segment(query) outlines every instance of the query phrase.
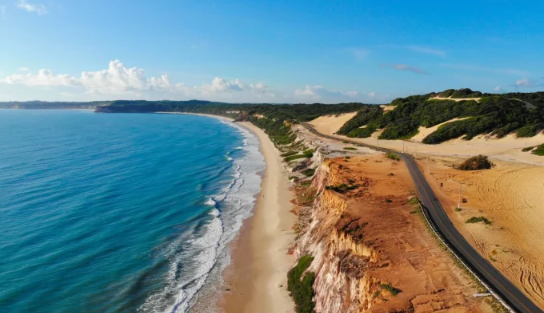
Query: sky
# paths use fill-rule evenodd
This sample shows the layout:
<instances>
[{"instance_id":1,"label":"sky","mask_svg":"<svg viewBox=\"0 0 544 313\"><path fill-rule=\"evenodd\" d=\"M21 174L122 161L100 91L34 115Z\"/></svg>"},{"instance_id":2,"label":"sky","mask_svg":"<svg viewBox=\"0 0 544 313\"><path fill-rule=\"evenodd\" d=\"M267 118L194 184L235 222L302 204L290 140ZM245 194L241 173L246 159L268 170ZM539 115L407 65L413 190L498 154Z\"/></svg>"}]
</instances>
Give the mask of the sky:
<instances>
[{"instance_id":1,"label":"sky","mask_svg":"<svg viewBox=\"0 0 544 313\"><path fill-rule=\"evenodd\" d=\"M269 0L222 0L130 1L114 0L0 0L0 101L85 101L121 99L176 100L196 99L233 102L307 103L322 102L326 103L347 102L387 103L399 97L454 88L469 88L486 92L528 92L544 90L544 1L506 0L413 1Z\"/></svg>"}]
</instances>

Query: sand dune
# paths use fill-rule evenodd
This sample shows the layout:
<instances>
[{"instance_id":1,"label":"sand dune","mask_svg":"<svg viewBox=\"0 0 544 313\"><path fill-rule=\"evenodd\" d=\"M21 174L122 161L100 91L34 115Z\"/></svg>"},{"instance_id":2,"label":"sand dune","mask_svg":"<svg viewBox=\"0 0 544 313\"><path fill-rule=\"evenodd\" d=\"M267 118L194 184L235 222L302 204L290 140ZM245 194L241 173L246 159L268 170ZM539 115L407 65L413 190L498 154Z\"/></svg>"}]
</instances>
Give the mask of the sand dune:
<instances>
[{"instance_id":1,"label":"sand dune","mask_svg":"<svg viewBox=\"0 0 544 313\"><path fill-rule=\"evenodd\" d=\"M351 112L353 113L348 113L336 115L332 115L322 116L317 118L309 123L317 129L321 129L324 133L331 134L336 133L344 124L355 116L358 112Z\"/></svg>"},{"instance_id":2,"label":"sand dune","mask_svg":"<svg viewBox=\"0 0 544 313\"><path fill-rule=\"evenodd\" d=\"M539 145L544 143L544 134L542 133L530 138L516 138L515 134L511 134L499 139L494 138L489 135L481 135L477 136L471 140L455 139L436 145L427 145L417 141L409 140L378 140L380 132L376 131L370 138L350 138L361 143L376 145L398 151L402 151L403 146L406 152L413 154L420 153L436 155L466 157L479 154L487 155L491 158L504 161L519 162L536 165L544 166L544 157L535 155L528 152L522 152L522 148ZM346 139L347 136L335 135L333 130L338 129L343 125L339 125L343 120L338 117L324 116L310 122L316 129L322 133L335 136L341 139ZM431 128L422 130L427 133ZM423 134L415 138L419 140Z\"/></svg>"},{"instance_id":3,"label":"sand dune","mask_svg":"<svg viewBox=\"0 0 544 313\"><path fill-rule=\"evenodd\" d=\"M494 169L479 171L462 171L451 168L451 164L462 160L446 157L435 157L431 162L431 175L426 175L441 202L456 226L478 251L541 306L544 307L544 246L541 241L544 236L544 167L498 161ZM492 225L465 223L468 218L482 216L492 221ZM454 210L458 203L459 182L463 183L463 197L468 201L462 204L462 211ZM421 168L427 168L427 161L419 161Z\"/></svg>"}]
</instances>

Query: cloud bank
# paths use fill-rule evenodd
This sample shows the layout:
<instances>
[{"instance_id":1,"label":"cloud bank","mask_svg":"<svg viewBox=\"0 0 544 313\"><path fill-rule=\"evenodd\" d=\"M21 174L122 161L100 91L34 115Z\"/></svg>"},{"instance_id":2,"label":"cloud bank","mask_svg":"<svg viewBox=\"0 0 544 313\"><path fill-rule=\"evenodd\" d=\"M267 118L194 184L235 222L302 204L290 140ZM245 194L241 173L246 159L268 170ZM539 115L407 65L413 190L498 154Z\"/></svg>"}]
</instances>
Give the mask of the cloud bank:
<instances>
[{"instance_id":1,"label":"cloud bank","mask_svg":"<svg viewBox=\"0 0 544 313\"><path fill-rule=\"evenodd\" d=\"M364 93L353 91L343 91L331 90L319 85L307 85L303 88L287 91L274 90L262 82L244 83L238 79L229 79L221 77L215 77L211 82L196 86L189 86L180 82L172 82L167 74L148 77L144 69L135 67L129 68L118 60L109 61L107 69L96 71L82 71L80 75L76 76L65 74L55 74L52 70L42 69L37 72L32 72L25 68L19 68L20 72L0 79L0 83L11 85L17 85L46 90L61 97L74 97L82 100L95 99L170 99L174 100L189 99L203 99L219 101L246 102L315 102L368 101L376 99L376 92Z\"/></svg>"},{"instance_id":2,"label":"cloud bank","mask_svg":"<svg viewBox=\"0 0 544 313\"><path fill-rule=\"evenodd\" d=\"M379 66L384 67L388 67L401 71L409 71L418 74L426 75L431 73L429 73L416 67L411 66L404 64L382 64Z\"/></svg>"}]
</instances>

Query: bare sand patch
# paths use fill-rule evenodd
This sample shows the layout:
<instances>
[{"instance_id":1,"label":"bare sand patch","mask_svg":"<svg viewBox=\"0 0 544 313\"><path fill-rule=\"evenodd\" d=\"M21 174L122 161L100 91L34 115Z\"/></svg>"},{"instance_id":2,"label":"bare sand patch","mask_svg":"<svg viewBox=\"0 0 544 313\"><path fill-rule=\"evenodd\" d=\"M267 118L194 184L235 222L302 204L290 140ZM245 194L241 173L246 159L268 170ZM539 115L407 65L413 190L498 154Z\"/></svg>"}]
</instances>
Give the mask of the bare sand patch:
<instances>
[{"instance_id":1,"label":"bare sand patch","mask_svg":"<svg viewBox=\"0 0 544 313\"><path fill-rule=\"evenodd\" d=\"M336 115L331 115L321 116L309 122L314 127L325 130L328 133L332 134L337 132L343 125L354 117L358 112L351 112L353 113L348 113Z\"/></svg>"},{"instance_id":2,"label":"bare sand patch","mask_svg":"<svg viewBox=\"0 0 544 313\"><path fill-rule=\"evenodd\" d=\"M477 102L479 102L481 99L481 97L475 98L457 98L445 97L436 96L434 97L429 98L429 100L452 100L456 102L462 101L466 101L473 100Z\"/></svg>"},{"instance_id":3,"label":"bare sand patch","mask_svg":"<svg viewBox=\"0 0 544 313\"><path fill-rule=\"evenodd\" d=\"M422 142L425 137L426 137L437 130L440 126L453 122L463 120L468 118L470 117L465 117L467 118L455 118L447 121L428 128L421 126L419 127L418 132L415 136L410 139L411 141Z\"/></svg>"},{"instance_id":4,"label":"bare sand patch","mask_svg":"<svg viewBox=\"0 0 544 313\"><path fill-rule=\"evenodd\" d=\"M452 164L460 163L462 159L446 157L432 157L430 165L431 175L427 174L427 161L422 159L418 162L432 187L456 227L473 246L497 268L541 307L544 308L544 246L541 241L544 236L544 168L525 164L496 161L496 167L490 170L472 171L462 171L452 168ZM469 218L483 216L493 224L478 223L472 224L465 223ZM463 183L462 190L462 198L466 199L466 203L461 203L461 210L456 210L460 187L459 182Z\"/></svg>"}]
</instances>

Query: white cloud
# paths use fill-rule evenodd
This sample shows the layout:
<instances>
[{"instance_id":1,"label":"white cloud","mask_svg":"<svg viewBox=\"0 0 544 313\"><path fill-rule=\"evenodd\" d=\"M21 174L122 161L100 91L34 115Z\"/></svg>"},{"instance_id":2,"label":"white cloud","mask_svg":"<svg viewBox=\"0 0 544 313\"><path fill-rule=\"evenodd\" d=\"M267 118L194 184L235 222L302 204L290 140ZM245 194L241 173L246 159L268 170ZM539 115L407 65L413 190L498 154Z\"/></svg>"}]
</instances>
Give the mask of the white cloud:
<instances>
[{"instance_id":1,"label":"white cloud","mask_svg":"<svg viewBox=\"0 0 544 313\"><path fill-rule=\"evenodd\" d=\"M503 89L499 86L495 86L497 87L493 88L493 91L498 92L502 90Z\"/></svg>"},{"instance_id":2,"label":"white cloud","mask_svg":"<svg viewBox=\"0 0 544 313\"><path fill-rule=\"evenodd\" d=\"M446 55L446 51L431 48L413 45L409 46L407 46L407 48L415 52L416 52L438 56L444 57Z\"/></svg>"},{"instance_id":3,"label":"white cloud","mask_svg":"<svg viewBox=\"0 0 544 313\"><path fill-rule=\"evenodd\" d=\"M355 91L349 91L345 92L334 90L330 90L320 85L306 85L304 89L296 89L294 92L295 97L298 99L303 99L311 101L336 102L334 101L358 101L354 99L360 94Z\"/></svg>"},{"instance_id":4,"label":"white cloud","mask_svg":"<svg viewBox=\"0 0 544 313\"><path fill-rule=\"evenodd\" d=\"M18 8L25 10L29 12L34 12L38 14L39 15L43 15L47 13L47 10L45 6L41 4L31 4L29 3L25 0L20 0L16 3Z\"/></svg>"},{"instance_id":5,"label":"white cloud","mask_svg":"<svg viewBox=\"0 0 544 313\"><path fill-rule=\"evenodd\" d=\"M237 79L233 80L235 81L230 81L226 80L221 77L215 77L213 80L211 85L207 87L213 92L235 91L240 91L244 90L244 87L242 83Z\"/></svg>"},{"instance_id":6,"label":"white cloud","mask_svg":"<svg viewBox=\"0 0 544 313\"><path fill-rule=\"evenodd\" d=\"M274 90L262 82L244 83L240 80L221 77L216 77L208 83L196 86L190 86L180 82L174 82L165 74L158 76L147 76L145 70L137 67L128 68L118 60L109 61L107 69L95 71L82 71L80 75L54 74L50 69L42 69L37 72L32 72L25 68L19 68L24 73L16 73L0 79L0 83L11 85L21 85L30 88L47 90L52 101L68 97L74 100L146 99L150 100L159 99L183 100L194 99L202 99L219 101L240 102L325 102L330 103L346 101L373 101L386 99L374 92L366 93L355 91L345 91L331 90L319 85L307 85L303 88L294 90ZM30 96L34 93L26 91L20 98Z\"/></svg>"},{"instance_id":7,"label":"white cloud","mask_svg":"<svg viewBox=\"0 0 544 313\"><path fill-rule=\"evenodd\" d=\"M464 64L442 64L442 66L450 68L461 69L465 70L480 71L496 73L509 75L520 76L526 76L530 74L528 71L510 68L491 68L483 66L478 65Z\"/></svg>"},{"instance_id":8,"label":"white cloud","mask_svg":"<svg viewBox=\"0 0 544 313\"><path fill-rule=\"evenodd\" d=\"M29 73L27 74L16 74L6 77L2 82L9 84L19 84L29 86L54 87L55 86L72 86L77 84L77 79L68 75L54 75L50 70L42 69L36 74Z\"/></svg>"},{"instance_id":9,"label":"white cloud","mask_svg":"<svg viewBox=\"0 0 544 313\"><path fill-rule=\"evenodd\" d=\"M384 67L388 67L401 71L410 71L417 74L422 74L424 75L429 74L429 73L416 67L407 65L405 64L382 64L379 66Z\"/></svg>"},{"instance_id":10,"label":"white cloud","mask_svg":"<svg viewBox=\"0 0 544 313\"><path fill-rule=\"evenodd\" d=\"M19 71L27 72L30 70L26 67L23 67L19 68Z\"/></svg>"},{"instance_id":11,"label":"white cloud","mask_svg":"<svg viewBox=\"0 0 544 313\"><path fill-rule=\"evenodd\" d=\"M350 49L350 51L357 60L360 61L366 58L370 53L370 51L366 49Z\"/></svg>"},{"instance_id":12,"label":"white cloud","mask_svg":"<svg viewBox=\"0 0 544 313\"><path fill-rule=\"evenodd\" d=\"M534 85L535 84L531 81L527 79L520 79L515 81L515 86L522 87L533 87Z\"/></svg>"}]
</instances>

